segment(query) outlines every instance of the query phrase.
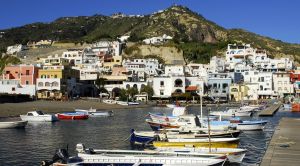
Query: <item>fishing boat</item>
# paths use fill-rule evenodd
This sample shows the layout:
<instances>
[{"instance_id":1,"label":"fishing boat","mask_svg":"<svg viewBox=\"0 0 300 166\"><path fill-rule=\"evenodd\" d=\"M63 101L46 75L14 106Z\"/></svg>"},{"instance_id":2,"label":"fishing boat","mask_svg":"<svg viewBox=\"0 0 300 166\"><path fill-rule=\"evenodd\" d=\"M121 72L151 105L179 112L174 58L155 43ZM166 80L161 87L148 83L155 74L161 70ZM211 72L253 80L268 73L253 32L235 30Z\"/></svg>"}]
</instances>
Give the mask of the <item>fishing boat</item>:
<instances>
[{"instance_id":1,"label":"fishing boat","mask_svg":"<svg viewBox=\"0 0 300 166\"><path fill-rule=\"evenodd\" d=\"M153 144L154 147L203 147L210 148L208 147L215 148L237 148L239 143L239 138L196 138L197 139L191 138L193 139L187 138L168 138L167 141L154 141Z\"/></svg>"},{"instance_id":2,"label":"fishing boat","mask_svg":"<svg viewBox=\"0 0 300 166\"><path fill-rule=\"evenodd\" d=\"M77 144L76 147L77 152L77 156L68 158L67 150L58 150L54 156L52 161L43 161L42 165L47 166L53 163L61 161L65 164L70 165L106 165L104 166L113 165L117 165L144 166L142 165L160 166L164 165L165 166L200 166L223 165L226 160L226 155L218 155L195 153L166 152L150 151L121 150L110 150L94 149L90 148L86 149L83 144Z\"/></svg>"},{"instance_id":3,"label":"fishing boat","mask_svg":"<svg viewBox=\"0 0 300 166\"><path fill-rule=\"evenodd\" d=\"M239 108L231 108L233 109L229 109L225 111L214 111L210 113L210 115L219 116L228 116L233 117L237 116L240 117L244 116L249 117L252 115L252 109L251 112L249 108L249 110L245 109L247 110L243 110Z\"/></svg>"},{"instance_id":4,"label":"fishing boat","mask_svg":"<svg viewBox=\"0 0 300 166\"><path fill-rule=\"evenodd\" d=\"M90 116L91 117L108 117L113 116L114 112L113 114L113 111L98 111L95 109L90 108L89 110L79 109L75 109L75 112L80 113L86 114Z\"/></svg>"},{"instance_id":5,"label":"fishing boat","mask_svg":"<svg viewBox=\"0 0 300 166\"><path fill-rule=\"evenodd\" d=\"M145 145L152 144L153 141L165 140L168 138L207 138L209 135L208 133L203 131L195 133L188 131L186 132L182 131L162 130L157 132L153 131L136 131L132 128L130 138L130 143L133 144L138 144ZM235 138L239 136L240 132L239 130L235 130L233 131L211 132L210 135L212 138Z\"/></svg>"},{"instance_id":6,"label":"fishing boat","mask_svg":"<svg viewBox=\"0 0 300 166\"><path fill-rule=\"evenodd\" d=\"M230 122L234 125L236 125L236 128L239 130L247 131L256 130L263 130L263 129L267 123L268 122L264 120L250 121L245 121L238 119L240 118L234 118L236 119L231 119Z\"/></svg>"},{"instance_id":7,"label":"fishing boat","mask_svg":"<svg viewBox=\"0 0 300 166\"><path fill-rule=\"evenodd\" d=\"M29 112L25 115L20 115L20 119L21 117L22 121L35 122L51 122L59 120L53 115L49 114L45 114L41 111L32 111L30 112Z\"/></svg>"},{"instance_id":8,"label":"fishing boat","mask_svg":"<svg viewBox=\"0 0 300 166\"><path fill-rule=\"evenodd\" d=\"M79 113L73 112L75 113L59 113L55 115L59 118L57 119L64 120L85 120L89 118L89 115L84 113Z\"/></svg>"},{"instance_id":9,"label":"fishing boat","mask_svg":"<svg viewBox=\"0 0 300 166\"><path fill-rule=\"evenodd\" d=\"M19 128L23 128L27 125L27 121L9 121L5 122L0 122L0 129L4 129Z\"/></svg>"},{"instance_id":10,"label":"fishing boat","mask_svg":"<svg viewBox=\"0 0 300 166\"><path fill-rule=\"evenodd\" d=\"M227 158L230 163L238 163L240 164L245 156L247 151L246 149L234 148L210 148L212 149L206 148L202 148L204 147L198 148L191 148L185 147L181 148L167 147L158 147L158 148L154 150L160 151L177 152L183 153L184 152L189 153L193 152L191 153L197 152L195 153L212 154L220 154L227 155Z\"/></svg>"}]
</instances>

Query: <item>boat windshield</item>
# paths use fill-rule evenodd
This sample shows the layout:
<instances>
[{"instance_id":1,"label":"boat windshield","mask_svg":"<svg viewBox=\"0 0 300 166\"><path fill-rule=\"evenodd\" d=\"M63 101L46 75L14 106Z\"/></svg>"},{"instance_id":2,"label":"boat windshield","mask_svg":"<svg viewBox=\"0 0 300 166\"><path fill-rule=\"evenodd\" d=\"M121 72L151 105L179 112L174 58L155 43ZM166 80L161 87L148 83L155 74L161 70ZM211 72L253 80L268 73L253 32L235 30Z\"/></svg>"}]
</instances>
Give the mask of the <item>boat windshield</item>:
<instances>
[{"instance_id":1,"label":"boat windshield","mask_svg":"<svg viewBox=\"0 0 300 166\"><path fill-rule=\"evenodd\" d=\"M43 115L45 114L41 111L36 111L38 115Z\"/></svg>"}]
</instances>

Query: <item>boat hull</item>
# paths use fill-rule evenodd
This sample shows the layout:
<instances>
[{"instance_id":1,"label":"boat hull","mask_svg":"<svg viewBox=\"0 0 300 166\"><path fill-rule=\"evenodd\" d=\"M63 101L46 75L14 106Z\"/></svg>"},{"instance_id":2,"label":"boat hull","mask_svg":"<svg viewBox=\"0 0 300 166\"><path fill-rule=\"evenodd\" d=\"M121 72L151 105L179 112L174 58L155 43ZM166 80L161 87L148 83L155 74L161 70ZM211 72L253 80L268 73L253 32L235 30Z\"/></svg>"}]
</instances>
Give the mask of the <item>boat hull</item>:
<instances>
[{"instance_id":1,"label":"boat hull","mask_svg":"<svg viewBox=\"0 0 300 166\"><path fill-rule=\"evenodd\" d=\"M22 121L35 122L50 122L57 121L57 118L53 115L44 115L34 116L20 115L20 119L21 117Z\"/></svg>"},{"instance_id":2,"label":"boat hull","mask_svg":"<svg viewBox=\"0 0 300 166\"><path fill-rule=\"evenodd\" d=\"M292 106L292 112L300 112L300 103L293 103Z\"/></svg>"},{"instance_id":3,"label":"boat hull","mask_svg":"<svg viewBox=\"0 0 300 166\"><path fill-rule=\"evenodd\" d=\"M19 128L23 128L27 125L27 121L14 121L10 122L0 122L0 129L4 129Z\"/></svg>"},{"instance_id":4,"label":"boat hull","mask_svg":"<svg viewBox=\"0 0 300 166\"><path fill-rule=\"evenodd\" d=\"M237 129L240 130L246 131L259 130L263 130L267 121L243 121L243 123L238 123L237 125Z\"/></svg>"},{"instance_id":5,"label":"boat hull","mask_svg":"<svg viewBox=\"0 0 300 166\"><path fill-rule=\"evenodd\" d=\"M212 148L237 148L238 146L239 141L225 142L210 142L212 143L206 142L168 142L158 141L154 141L153 144L154 147L193 147L197 148L198 147L202 147L209 148L210 145L211 147Z\"/></svg>"},{"instance_id":6,"label":"boat hull","mask_svg":"<svg viewBox=\"0 0 300 166\"><path fill-rule=\"evenodd\" d=\"M58 119L63 120L85 120L89 118L89 115L85 114L76 115L74 114L75 115L69 114L57 114Z\"/></svg>"}]
</instances>

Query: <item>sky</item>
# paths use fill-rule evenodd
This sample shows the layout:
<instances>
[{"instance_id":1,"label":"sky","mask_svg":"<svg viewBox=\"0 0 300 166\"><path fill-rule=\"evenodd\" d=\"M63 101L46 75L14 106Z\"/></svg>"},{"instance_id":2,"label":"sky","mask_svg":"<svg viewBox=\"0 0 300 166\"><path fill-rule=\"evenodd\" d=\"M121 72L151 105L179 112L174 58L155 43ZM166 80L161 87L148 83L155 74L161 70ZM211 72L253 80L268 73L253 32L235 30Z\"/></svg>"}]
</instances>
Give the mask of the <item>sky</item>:
<instances>
[{"instance_id":1,"label":"sky","mask_svg":"<svg viewBox=\"0 0 300 166\"><path fill-rule=\"evenodd\" d=\"M300 44L300 0L1 0L0 3L1 7L0 14L0 29L3 29L20 26L35 22L50 22L60 17L69 16L90 16L96 14L110 15L117 12L121 12L127 14L148 14L167 8L174 4L183 5L200 14L206 18L226 28L240 28L262 35L287 42Z\"/></svg>"}]
</instances>

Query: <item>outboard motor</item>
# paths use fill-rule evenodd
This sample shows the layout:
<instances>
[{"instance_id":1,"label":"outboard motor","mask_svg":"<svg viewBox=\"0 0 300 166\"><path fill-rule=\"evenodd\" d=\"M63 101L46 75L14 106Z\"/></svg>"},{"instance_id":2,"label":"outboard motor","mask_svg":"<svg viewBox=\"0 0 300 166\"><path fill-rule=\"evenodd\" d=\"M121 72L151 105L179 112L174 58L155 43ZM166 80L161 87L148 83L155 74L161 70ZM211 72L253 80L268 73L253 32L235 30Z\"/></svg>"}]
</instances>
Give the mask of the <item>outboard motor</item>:
<instances>
[{"instance_id":1,"label":"outboard motor","mask_svg":"<svg viewBox=\"0 0 300 166\"><path fill-rule=\"evenodd\" d=\"M45 160L41 162L41 166L49 166L56 162L61 162L59 163L66 164L68 162L69 156L68 151L65 149L58 149L52 159L53 160L48 161L50 160Z\"/></svg>"}]
</instances>

